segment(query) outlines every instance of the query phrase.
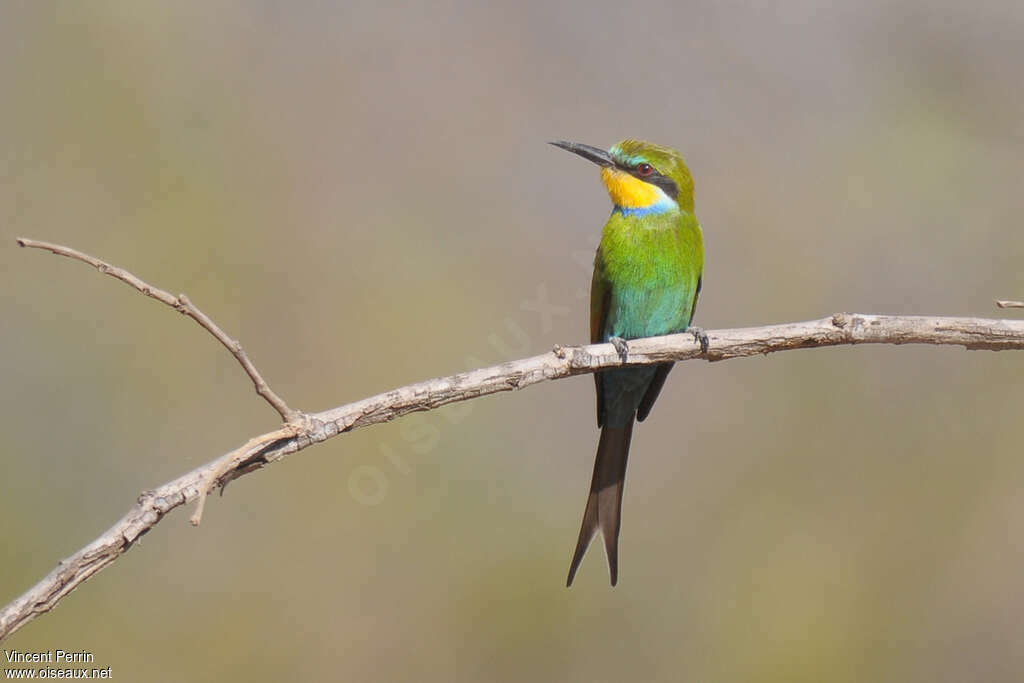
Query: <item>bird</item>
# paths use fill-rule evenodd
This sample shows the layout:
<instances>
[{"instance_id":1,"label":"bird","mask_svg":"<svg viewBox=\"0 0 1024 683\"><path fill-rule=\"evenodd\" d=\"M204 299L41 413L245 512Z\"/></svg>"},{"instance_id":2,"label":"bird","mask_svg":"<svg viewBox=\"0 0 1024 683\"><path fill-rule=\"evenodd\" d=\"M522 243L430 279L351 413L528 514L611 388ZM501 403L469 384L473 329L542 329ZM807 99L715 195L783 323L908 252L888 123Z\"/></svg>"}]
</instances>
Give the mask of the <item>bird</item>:
<instances>
[{"instance_id":1,"label":"bird","mask_svg":"<svg viewBox=\"0 0 1024 683\"><path fill-rule=\"evenodd\" d=\"M635 139L625 139L606 150L579 143L553 140L553 145L595 163L614 207L604 227L595 257L590 300L590 343L611 342L624 364L628 357L628 340L690 331L706 354L709 340L701 329L691 326L703 280L704 248L702 229L694 213L694 183L684 160L675 149ZM570 587L593 537L601 531L612 587L618 581L618 542L626 466L634 422L647 419L672 367L672 362L655 365L610 368L594 373L597 399L597 423L601 429L588 499L565 586Z\"/></svg>"}]
</instances>

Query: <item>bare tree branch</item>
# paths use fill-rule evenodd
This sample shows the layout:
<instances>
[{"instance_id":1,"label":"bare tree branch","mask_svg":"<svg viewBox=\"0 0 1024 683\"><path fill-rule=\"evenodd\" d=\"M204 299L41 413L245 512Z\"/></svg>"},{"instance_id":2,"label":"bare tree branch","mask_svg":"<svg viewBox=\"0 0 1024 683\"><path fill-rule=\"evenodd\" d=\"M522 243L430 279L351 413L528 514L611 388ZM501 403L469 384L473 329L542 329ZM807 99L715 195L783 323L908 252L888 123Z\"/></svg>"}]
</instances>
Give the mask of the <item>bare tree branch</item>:
<instances>
[{"instance_id":1,"label":"bare tree branch","mask_svg":"<svg viewBox=\"0 0 1024 683\"><path fill-rule=\"evenodd\" d=\"M238 341L232 339L182 293L177 296L150 285L124 269L114 266L92 256L64 246L25 238L16 238L20 247L42 249L86 263L96 268L101 272L124 282L147 296L162 302L194 320L211 334L232 353L253 382L257 393L265 399L281 416L286 423L291 423L299 419L299 412L291 409L268 385L249 358Z\"/></svg>"},{"instance_id":2,"label":"bare tree branch","mask_svg":"<svg viewBox=\"0 0 1024 683\"><path fill-rule=\"evenodd\" d=\"M1020 301L1010 300L996 300L997 307L1002 308L1024 308L1024 302Z\"/></svg>"},{"instance_id":3,"label":"bare tree branch","mask_svg":"<svg viewBox=\"0 0 1024 683\"><path fill-rule=\"evenodd\" d=\"M155 489L142 492L129 512L97 539L58 564L56 569L0 611L0 641L39 614L45 613L94 574L111 564L172 510L187 503L205 500L205 492L314 444L355 429L392 420L412 412L428 411L447 404L621 365L637 366L699 358L716 361L795 349L858 344L923 344L963 346L967 349L1024 350L1024 320L839 314L818 320L757 327L706 331L710 345L704 354L690 333L629 341L625 364L612 344L557 347L549 353L406 386L316 414L291 413L298 417L281 429L250 439L245 445ZM63 247L19 239L24 246L36 246L80 259L122 279L146 294L178 308L176 298L152 288L123 271ZM197 509L192 521L196 524L202 511Z\"/></svg>"}]
</instances>

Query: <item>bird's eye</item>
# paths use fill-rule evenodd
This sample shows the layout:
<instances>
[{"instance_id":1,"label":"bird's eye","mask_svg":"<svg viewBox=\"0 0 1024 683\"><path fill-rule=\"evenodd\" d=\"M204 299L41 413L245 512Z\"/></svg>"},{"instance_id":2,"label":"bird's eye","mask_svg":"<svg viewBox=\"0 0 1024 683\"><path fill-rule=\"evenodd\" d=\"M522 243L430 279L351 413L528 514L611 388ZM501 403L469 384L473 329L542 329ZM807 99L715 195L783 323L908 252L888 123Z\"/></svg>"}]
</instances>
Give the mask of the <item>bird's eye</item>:
<instances>
[{"instance_id":1,"label":"bird's eye","mask_svg":"<svg viewBox=\"0 0 1024 683\"><path fill-rule=\"evenodd\" d=\"M653 167L649 164L645 163L642 163L636 166L636 171L638 175L646 177L651 175L654 171Z\"/></svg>"}]
</instances>

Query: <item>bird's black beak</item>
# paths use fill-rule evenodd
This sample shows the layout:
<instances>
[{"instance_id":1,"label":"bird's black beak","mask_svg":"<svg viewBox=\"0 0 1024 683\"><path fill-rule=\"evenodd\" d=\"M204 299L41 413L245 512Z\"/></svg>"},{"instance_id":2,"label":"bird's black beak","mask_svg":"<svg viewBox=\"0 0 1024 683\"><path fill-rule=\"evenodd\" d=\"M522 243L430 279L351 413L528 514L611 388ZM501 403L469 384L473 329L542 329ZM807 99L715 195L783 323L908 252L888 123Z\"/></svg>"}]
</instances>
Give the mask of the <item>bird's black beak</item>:
<instances>
[{"instance_id":1,"label":"bird's black beak","mask_svg":"<svg viewBox=\"0 0 1024 683\"><path fill-rule=\"evenodd\" d=\"M591 146L579 143L563 141L553 141L548 144L550 144L578 155L602 167L611 167L616 164L607 151Z\"/></svg>"}]
</instances>

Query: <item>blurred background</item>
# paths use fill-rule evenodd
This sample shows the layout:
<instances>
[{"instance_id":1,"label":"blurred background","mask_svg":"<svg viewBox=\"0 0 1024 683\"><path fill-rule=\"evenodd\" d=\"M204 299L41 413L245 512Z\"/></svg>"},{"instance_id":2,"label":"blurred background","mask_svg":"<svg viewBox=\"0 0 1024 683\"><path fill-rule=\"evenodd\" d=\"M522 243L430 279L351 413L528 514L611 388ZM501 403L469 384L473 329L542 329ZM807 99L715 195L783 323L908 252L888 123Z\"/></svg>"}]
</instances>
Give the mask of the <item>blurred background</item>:
<instances>
[{"instance_id":1,"label":"blurred background","mask_svg":"<svg viewBox=\"0 0 1024 683\"><path fill-rule=\"evenodd\" d=\"M295 407L316 412L411 382L585 341L591 257L610 206L592 165L544 143L563 138L606 147L626 136L677 146L692 168L708 254L698 323L708 329L819 318L838 311L1009 317L992 299L1024 297L1024 88L1024 4L1017 2L722 3L216 2L4 2L0 24L2 162L0 192L0 427L2 434L0 604L13 599L120 517L139 495L279 424L230 355L192 322L81 264L15 246L15 235L64 243L129 269L155 285L186 294L243 344L273 387ZM620 583L610 590L602 550L593 546L571 591L563 585L587 493L597 439L592 380L584 376L459 405L339 437L235 483L209 506L197 530L178 509L123 558L3 644L17 650L87 650L120 681L292 680L1017 681L1023 679L1024 463L1020 445L1024 355L919 347L846 347L676 368L652 416L635 434L624 506Z\"/></svg>"}]
</instances>

